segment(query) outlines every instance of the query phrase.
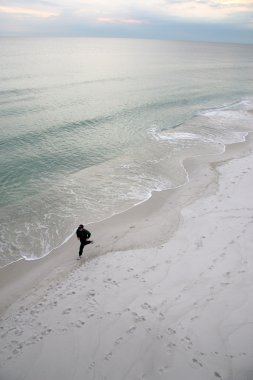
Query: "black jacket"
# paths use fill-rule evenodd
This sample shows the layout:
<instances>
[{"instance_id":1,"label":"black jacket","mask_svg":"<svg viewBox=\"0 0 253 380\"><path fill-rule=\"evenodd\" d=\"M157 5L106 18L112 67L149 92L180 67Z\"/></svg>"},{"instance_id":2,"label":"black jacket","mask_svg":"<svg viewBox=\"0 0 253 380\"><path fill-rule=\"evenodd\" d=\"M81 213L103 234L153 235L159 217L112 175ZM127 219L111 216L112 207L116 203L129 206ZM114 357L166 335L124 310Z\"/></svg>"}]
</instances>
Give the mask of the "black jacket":
<instances>
[{"instance_id":1,"label":"black jacket","mask_svg":"<svg viewBox=\"0 0 253 380\"><path fill-rule=\"evenodd\" d=\"M91 234L88 230L84 229L79 229L79 227L76 231L76 233L77 237L81 240L79 241L86 241L89 237L90 239Z\"/></svg>"}]
</instances>

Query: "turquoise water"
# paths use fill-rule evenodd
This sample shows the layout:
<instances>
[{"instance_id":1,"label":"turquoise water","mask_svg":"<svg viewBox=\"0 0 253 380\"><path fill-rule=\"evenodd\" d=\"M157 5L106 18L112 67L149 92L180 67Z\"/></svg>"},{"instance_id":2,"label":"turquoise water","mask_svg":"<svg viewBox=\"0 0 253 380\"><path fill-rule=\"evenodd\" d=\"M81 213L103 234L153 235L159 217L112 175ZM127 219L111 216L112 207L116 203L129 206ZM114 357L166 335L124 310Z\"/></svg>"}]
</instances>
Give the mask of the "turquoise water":
<instances>
[{"instance_id":1,"label":"turquoise water","mask_svg":"<svg viewBox=\"0 0 253 380\"><path fill-rule=\"evenodd\" d=\"M188 178L181 160L190 155L223 152L225 144L242 141L252 126L253 93L253 45L236 45L117 39L93 39L77 38L37 39L1 38L0 43L1 54L0 67L1 88L0 93L1 166L0 170L1 202L0 267L23 257L33 259L44 256L70 236L78 224L97 221L124 210L150 197L152 191L182 186Z\"/></svg>"}]
</instances>

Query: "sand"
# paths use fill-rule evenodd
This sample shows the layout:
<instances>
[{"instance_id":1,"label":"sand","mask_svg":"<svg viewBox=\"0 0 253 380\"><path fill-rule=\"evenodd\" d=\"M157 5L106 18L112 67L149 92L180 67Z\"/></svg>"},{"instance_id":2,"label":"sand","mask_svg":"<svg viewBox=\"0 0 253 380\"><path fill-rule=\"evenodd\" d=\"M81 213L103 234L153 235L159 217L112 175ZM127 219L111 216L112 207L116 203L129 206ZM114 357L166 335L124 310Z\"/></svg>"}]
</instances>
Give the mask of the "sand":
<instances>
[{"instance_id":1,"label":"sand","mask_svg":"<svg viewBox=\"0 0 253 380\"><path fill-rule=\"evenodd\" d=\"M115 216L103 222L88 226L92 233L94 244L85 247L83 260L77 261L78 243L75 236L45 259L31 262L20 261L1 270L0 275L1 318L0 379L5 380L73 380L106 379L110 380L137 379L205 380L212 379L235 380L253 380L253 232L253 166L252 139L249 135L246 142L229 146L223 155L191 158L184 162L189 174L189 182L175 190L156 193L147 201L124 213Z\"/></svg>"}]
</instances>

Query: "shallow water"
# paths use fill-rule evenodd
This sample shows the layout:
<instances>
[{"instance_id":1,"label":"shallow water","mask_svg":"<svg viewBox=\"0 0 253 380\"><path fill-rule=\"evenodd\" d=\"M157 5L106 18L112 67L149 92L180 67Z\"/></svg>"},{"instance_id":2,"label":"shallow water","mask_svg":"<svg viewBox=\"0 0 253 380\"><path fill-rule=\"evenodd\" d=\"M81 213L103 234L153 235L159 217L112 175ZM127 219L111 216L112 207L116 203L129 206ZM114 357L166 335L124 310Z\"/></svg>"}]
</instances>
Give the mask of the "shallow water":
<instances>
[{"instance_id":1,"label":"shallow water","mask_svg":"<svg viewBox=\"0 0 253 380\"><path fill-rule=\"evenodd\" d=\"M23 257L31 259L43 256L70 236L78 224L97 221L124 210L148 198L154 190L162 190L183 185L188 178L181 161L187 156L220 153L224 151L224 146L244 139L247 131L252 129L253 114L249 111L253 109L253 50L251 45L234 45L160 41L108 39L22 39L0 39L1 56L0 68L1 86L0 96L1 170L1 238L0 267Z\"/></svg>"}]
</instances>

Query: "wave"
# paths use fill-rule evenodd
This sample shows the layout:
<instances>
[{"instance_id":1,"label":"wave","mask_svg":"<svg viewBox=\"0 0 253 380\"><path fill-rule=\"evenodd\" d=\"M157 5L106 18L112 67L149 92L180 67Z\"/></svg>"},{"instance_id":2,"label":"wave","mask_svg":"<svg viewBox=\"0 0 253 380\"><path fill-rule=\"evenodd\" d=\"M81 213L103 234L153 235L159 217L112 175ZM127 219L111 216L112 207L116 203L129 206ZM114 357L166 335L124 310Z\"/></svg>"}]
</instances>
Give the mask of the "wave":
<instances>
[{"instance_id":1,"label":"wave","mask_svg":"<svg viewBox=\"0 0 253 380\"><path fill-rule=\"evenodd\" d=\"M30 87L0 90L0 99L2 96L5 100L5 103L11 103L16 100L16 97L33 94L34 95L41 95L45 96L45 93L52 91L63 90L67 90L72 88L76 89L78 87L85 85L97 84L98 83L104 84L110 82L117 82L132 81L135 79L132 77L114 77L116 78L110 77L112 78L105 78L89 80L85 80L65 83L61 83L48 86L38 86L36 87L32 86ZM1 78L1 82L15 81L17 84L19 80L23 81L31 79L24 77L13 77L9 78ZM36 76L33 80L37 80ZM7 98L12 97L11 100Z\"/></svg>"}]
</instances>

